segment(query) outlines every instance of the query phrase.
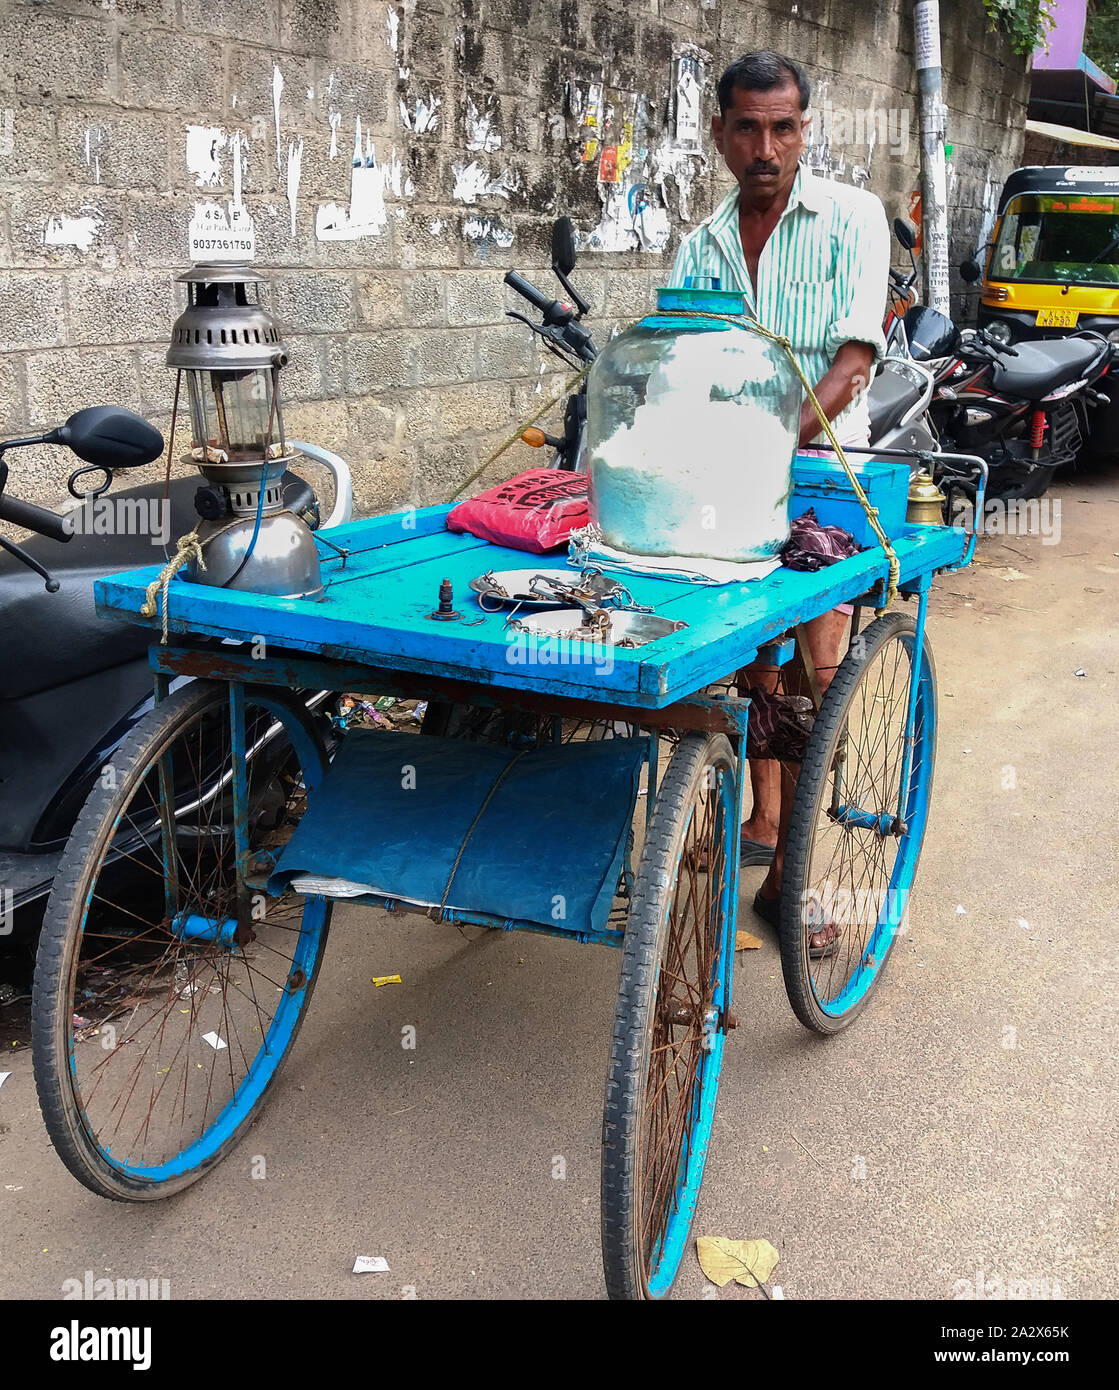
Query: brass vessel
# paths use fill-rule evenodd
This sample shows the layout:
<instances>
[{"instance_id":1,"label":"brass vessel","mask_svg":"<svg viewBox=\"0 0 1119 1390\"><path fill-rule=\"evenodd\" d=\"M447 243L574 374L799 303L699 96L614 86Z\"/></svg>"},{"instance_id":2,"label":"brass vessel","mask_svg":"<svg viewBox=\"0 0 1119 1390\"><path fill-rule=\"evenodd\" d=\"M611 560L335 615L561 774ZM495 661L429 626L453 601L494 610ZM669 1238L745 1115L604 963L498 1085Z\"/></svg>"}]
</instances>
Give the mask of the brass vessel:
<instances>
[{"instance_id":1,"label":"brass vessel","mask_svg":"<svg viewBox=\"0 0 1119 1390\"><path fill-rule=\"evenodd\" d=\"M912 477L909 489L906 516L907 523L925 525L945 525L944 510L946 498L934 481L930 472L925 469L921 469Z\"/></svg>"}]
</instances>

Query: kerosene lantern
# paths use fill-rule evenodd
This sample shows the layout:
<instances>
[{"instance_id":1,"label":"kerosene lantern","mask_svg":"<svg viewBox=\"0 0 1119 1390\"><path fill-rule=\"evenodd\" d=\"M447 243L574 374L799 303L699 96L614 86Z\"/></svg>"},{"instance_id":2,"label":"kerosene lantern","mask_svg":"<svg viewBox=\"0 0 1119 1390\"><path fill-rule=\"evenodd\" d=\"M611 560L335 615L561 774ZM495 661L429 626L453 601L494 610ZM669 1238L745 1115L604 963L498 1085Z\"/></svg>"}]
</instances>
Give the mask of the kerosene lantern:
<instances>
[{"instance_id":1,"label":"kerosene lantern","mask_svg":"<svg viewBox=\"0 0 1119 1390\"><path fill-rule=\"evenodd\" d=\"M195 495L204 568L192 559L184 573L194 582L283 597L317 598L323 591L318 555L311 531L302 520L284 506L282 478L292 458L286 447L278 377L288 358L277 326L259 302L262 278L246 265L195 266L178 279L187 286L188 306L175 323L165 363L179 371L179 398L185 390L191 426L191 449L182 461L195 464L207 481Z\"/></svg>"}]
</instances>

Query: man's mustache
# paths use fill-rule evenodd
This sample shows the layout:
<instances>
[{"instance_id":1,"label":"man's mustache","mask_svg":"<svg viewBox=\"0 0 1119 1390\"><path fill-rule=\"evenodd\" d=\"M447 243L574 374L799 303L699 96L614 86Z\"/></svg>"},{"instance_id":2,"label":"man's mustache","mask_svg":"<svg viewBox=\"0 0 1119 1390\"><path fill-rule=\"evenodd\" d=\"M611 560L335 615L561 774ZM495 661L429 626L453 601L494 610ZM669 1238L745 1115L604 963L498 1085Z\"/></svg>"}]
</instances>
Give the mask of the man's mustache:
<instances>
[{"instance_id":1,"label":"man's mustache","mask_svg":"<svg viewBox=\"0 0 1119 1390\"><path fill-rule=\"evenodd\" d=\"M756 164L745 171L747 175L770 174L776 175L780 172L777 166L766 164Z\"/></svg>"}]
</instances>

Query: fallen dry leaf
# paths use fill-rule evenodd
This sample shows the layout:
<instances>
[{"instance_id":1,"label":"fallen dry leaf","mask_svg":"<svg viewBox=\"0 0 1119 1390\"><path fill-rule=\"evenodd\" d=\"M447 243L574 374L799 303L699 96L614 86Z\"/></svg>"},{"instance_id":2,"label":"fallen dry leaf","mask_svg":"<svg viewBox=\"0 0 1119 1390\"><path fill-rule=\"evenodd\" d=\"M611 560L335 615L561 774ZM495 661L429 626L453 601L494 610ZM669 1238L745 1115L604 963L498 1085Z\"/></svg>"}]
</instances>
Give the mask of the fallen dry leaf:
<instances>
[{"instance_id":1,"label":"fallen dry leaf","mask_svg":"<svg viewBox=\"0 0 1119 1390\"><path fill-rule=\"evenodd\" d=\"M697 1256L702 1270L707 1278L720 1287L733 1280L746 1287L755 1287L768 1281L779 1260L779 1253L765 1238L737 1241L721 1237L700 1237L696 1239Z\"/></svg>"},{"instance_id":2,"label":"fallen dry leaf","mask_svg":"<svg viewBox=\"0 0 1119 1390\"><path fill-rule=\"evenodd\" d=\"M761 939L748 932L741 930L737 930L736 935L735 950L742 950L759 949L763 944Z\"/></svg>"}]
</instances>

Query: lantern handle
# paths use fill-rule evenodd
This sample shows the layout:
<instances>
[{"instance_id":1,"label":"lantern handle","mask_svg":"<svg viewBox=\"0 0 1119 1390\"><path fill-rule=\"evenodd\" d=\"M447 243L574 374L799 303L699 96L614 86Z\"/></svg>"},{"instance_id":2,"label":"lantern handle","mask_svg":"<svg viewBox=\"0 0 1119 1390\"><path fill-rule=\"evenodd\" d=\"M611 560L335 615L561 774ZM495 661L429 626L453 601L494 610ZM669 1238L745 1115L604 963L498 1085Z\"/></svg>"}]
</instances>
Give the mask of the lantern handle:
<instances>
[{"instance_id":1,"label":"lantern handle","mask_svg":"<svg viewBox=\"0 0 1119 1390\"><path fill-rule=\"evenodd\" d=\"M297 440L287 440L288 450L298 451L310 460L323 466L332 476L334 487L334 505L330 514L318 529L324 530L347 523L352 519L353 492L351 471L348 464L340 456L325 448Z\"/></svg>"}]
</instances>

